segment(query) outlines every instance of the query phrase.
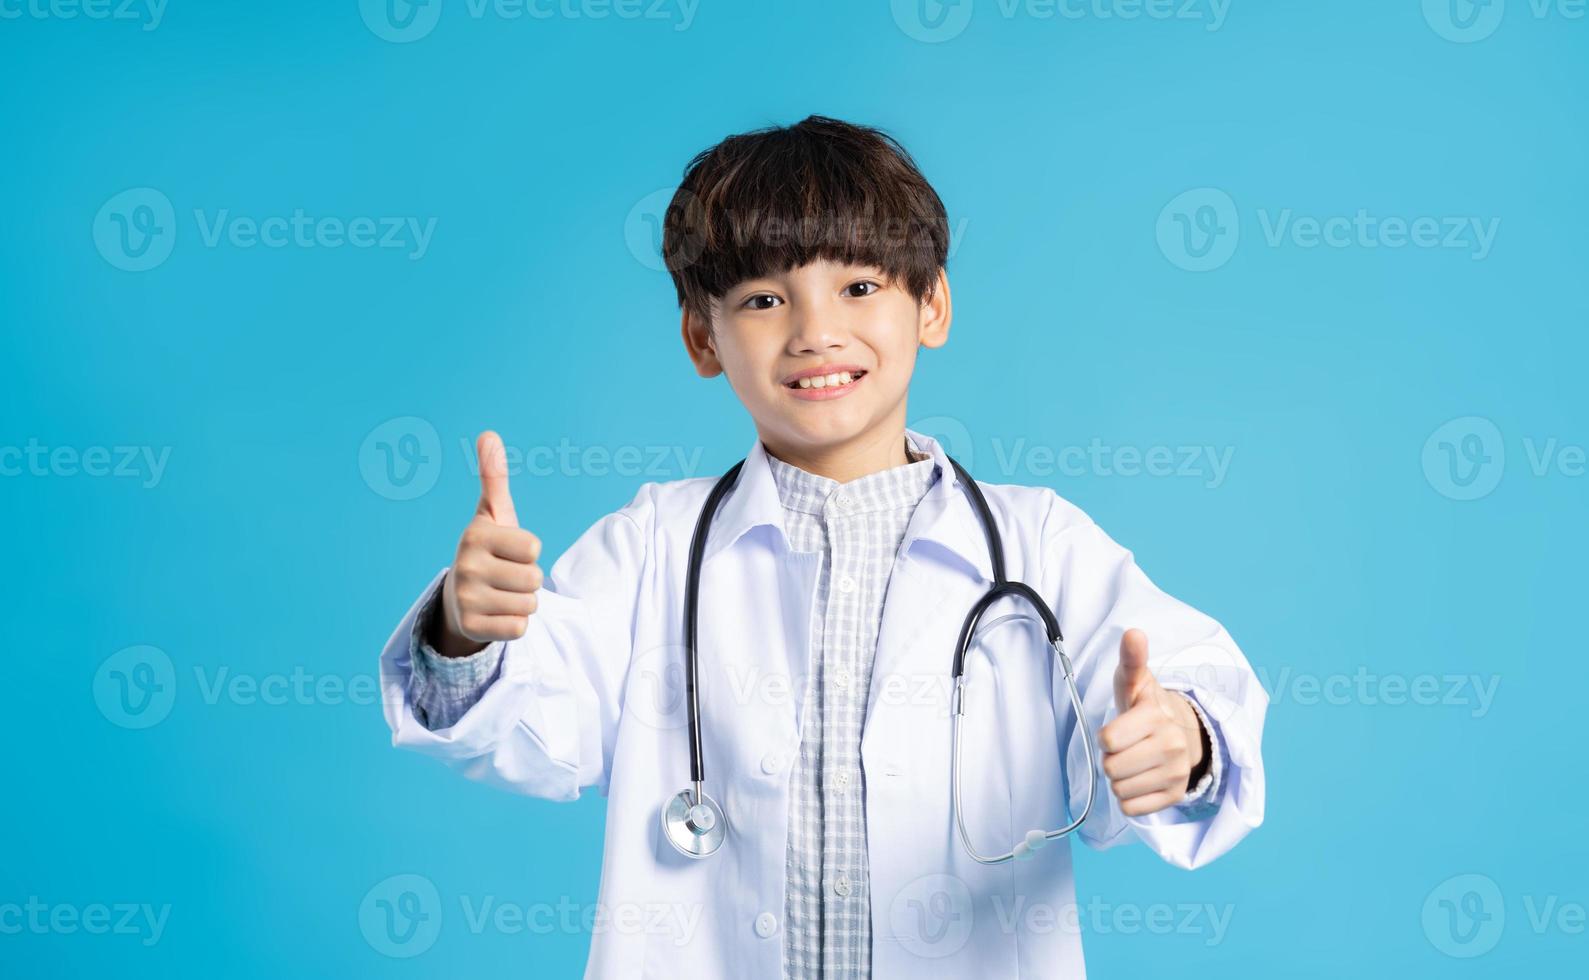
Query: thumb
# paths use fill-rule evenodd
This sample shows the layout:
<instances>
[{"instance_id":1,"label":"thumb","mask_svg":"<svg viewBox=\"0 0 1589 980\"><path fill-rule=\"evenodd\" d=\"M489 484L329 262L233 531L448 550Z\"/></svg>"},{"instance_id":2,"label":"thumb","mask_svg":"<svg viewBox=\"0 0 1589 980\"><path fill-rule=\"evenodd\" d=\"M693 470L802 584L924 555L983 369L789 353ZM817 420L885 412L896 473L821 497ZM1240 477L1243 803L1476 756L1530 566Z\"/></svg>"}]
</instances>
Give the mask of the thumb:
<instances>
[{"instance_id":1,"label":"thumb","mask_svg":"<svg viewBox=\"0 0 1589 980\"><path fill-rule=\"evenodd\" d=\"M477 440L476 452L481 484L481 495L476 513L501 526L518 527L516 515L510 492L505 451L501 438L493 431L488 430L481 433Z\"/></svg>"},{"instance_id":2,"label":"thumb","mask_svg":"<svg viewBox=\"0 0 1589 980\"><path fill-rule=\"evenodd\" d=\"M1145 631L1133 628L1126 630L1121 639L1118 664L1114 678L1115 699L1118 712L1124 714L1136 701L1143 691L1156 682L1148 668L1148 640Z\"/></svg>"}]
</instances>

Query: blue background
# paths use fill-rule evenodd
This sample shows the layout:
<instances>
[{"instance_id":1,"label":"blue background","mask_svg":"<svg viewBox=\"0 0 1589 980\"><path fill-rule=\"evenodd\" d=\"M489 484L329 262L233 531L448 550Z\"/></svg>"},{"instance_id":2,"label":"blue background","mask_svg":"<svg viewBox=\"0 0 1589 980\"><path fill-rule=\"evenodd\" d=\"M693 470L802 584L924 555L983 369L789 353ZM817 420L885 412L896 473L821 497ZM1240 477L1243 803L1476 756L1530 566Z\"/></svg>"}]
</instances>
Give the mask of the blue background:
<instances>
[{"instance_id":1,"label":"blue background","mask_svg":"<svg viewBox=\"0 0 1589 980\"><path fill-rule=\"evenodd\" d=\"M1588 958L1589 856L1581 825L1585 488L1580 455L1536 473L1529 452L1589 444L1583 234L1589 215L1589 21L1515 0L1464 33L1439 2L1233 2L1223 16L1106 18L1129 4L1020 8L701 0L692 17L477 17L451 0L428 32L394 44L354 0L246 5L171 0L159 23L73 17L7 0L0 24L0 362L0 455L7 727L0 903L170 905L161 940L50 929L0 935L0 975L29 976L577 976L589 933L470 932L459 902L595 902L605 800L556 805L489 790L390 744L378 703L327 693L276 704L206 690L221 676L305 676L367 692L382 641L451 551L475 501L472 436L491 425L514 447L666 447L694 463L641 474L585 464L515 478L517 509L555 555L645 481L718 473L747 451L755 434L724 380L696 378L682 351L671 283L647 251L646 212L695 152L731 133L820 113L882 126L905 142L945 201L958 234L949 267L957 314L949 346L922 354L910 414L958 434L949 447L984 480L1053 485L1131 549L1157 583L1224 622L1269 686L1267 822L1225 858L1188 875L1139 847L1078 853L1079 895L1108 909L1189 905L1229 911L1226 933L1087 929L1092 975L1480 976L1564 976ZM227 215L436 219L427 250L207 244L200 225ZM1311 246L1264 233L1285 214L1499 221L1492 249ZM1232 455L1223 479L1002 465L1012 445L1087 446L1213 446ZM421 874L440 894L440 938L420 956L388 959L360 927L361 905L397 874ZM128 188L152 188L171 203L168 258L136 272L100 209ZM1496 693L1485 711L1469 689L1435 704L1386 703L1380 686L1330 702L1305 687L1365 671L1384 678L1476 675ZM86 476L77 464L15 465L27 446L170 449L160 476ZM145 644L171 701L149 728L124 728L114 685ZM1188 272L1171 201L1204 187L1181 215L1240 241L1218 268ZM1551 899L1580 918L1531 924ZM391 473L381 453L419 444Z\"/></svg>"}]
</instances>

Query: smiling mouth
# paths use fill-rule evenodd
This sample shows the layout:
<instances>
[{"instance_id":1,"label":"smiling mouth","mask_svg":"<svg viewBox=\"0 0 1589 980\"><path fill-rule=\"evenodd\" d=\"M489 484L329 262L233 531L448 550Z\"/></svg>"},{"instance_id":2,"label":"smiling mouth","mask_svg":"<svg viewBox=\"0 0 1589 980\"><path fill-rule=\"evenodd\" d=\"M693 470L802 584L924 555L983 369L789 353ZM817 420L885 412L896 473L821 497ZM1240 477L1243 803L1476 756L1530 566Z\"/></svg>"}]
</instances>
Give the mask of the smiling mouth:
<instances>
[{"instance_id":1,"label":"smiling mouth","mask_svg":"<svg viewBox=\"0 0 1589 980\"><path fill-rule=\"evenodd\" d=\"M832 374L815 376L803 378L785 385L790 390L818 390L847 387L865 376L867 372L863 370L854 372L846 371L836 372Z\"/></svg>"}]
</instances>

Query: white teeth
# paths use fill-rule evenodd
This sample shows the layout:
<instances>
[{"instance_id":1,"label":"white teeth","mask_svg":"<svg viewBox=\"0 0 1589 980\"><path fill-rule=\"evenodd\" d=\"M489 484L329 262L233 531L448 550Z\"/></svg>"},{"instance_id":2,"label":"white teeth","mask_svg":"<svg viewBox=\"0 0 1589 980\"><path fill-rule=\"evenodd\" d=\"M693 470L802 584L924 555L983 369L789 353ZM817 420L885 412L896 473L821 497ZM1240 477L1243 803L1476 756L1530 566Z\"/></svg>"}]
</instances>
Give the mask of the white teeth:
<instances>
[{"instance_id":1,"label":"white teeth","mask_svg":"<svg viewBox=\"0 0 1589 980\"><path fill-rule=\"evenodd\" d=\"M801 378L797 383L800 388L805 389L844 385L850 383L853 379L850 372L845 371L826 375Z\"/></svg>"}]
</instances>

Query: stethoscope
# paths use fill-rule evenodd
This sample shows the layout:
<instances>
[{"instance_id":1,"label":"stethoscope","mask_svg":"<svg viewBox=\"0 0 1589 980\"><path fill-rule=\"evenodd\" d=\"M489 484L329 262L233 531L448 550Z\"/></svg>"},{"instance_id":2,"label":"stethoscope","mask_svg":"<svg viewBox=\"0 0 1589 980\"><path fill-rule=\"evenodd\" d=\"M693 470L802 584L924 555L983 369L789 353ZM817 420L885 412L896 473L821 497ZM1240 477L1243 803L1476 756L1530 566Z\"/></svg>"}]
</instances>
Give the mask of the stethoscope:
<instances>
[{"instance_id":1,"label":"stethoscope","mask_svg":"<svg viewBox=\"0 0 1589 980\"><path fill-rule=\"evenodd\" d=\"M1093 805L1097 775L1092 734L1085 723L1074 668L1065 650L1057 619L1042 598L1026 584L1006 580L1003 548L995 520L979 487L955 459L947 457L975 506L988 541L995 585L971 608L960 633L952 668L952 805L961 842L973 860L991 865L1026 856L1044 844L1072 833L1085 821ZM1033 829L1003 855L990 857L980 854L969 841L961 805L961 720L966 711L964 660L983 613L998 599L1007 595L1023 597L1037 610L1052 648L1062 668L1082 739L1088 770L1086 802L1080 814L1064 827L1052 830ZM668 799L661 810L661 827L670 844L686 857L702 858L715 854L727 836L728 822L720 805L703 791L703 767L697 681L697 636L699 579L709 526L721 501L735 481L745 462L741 460L720 478L707 497L692 535L685 591L686 680L690 752L691 786ZM1014 616L994 620L990 627Z\"/></svg>"}]
</instances>

